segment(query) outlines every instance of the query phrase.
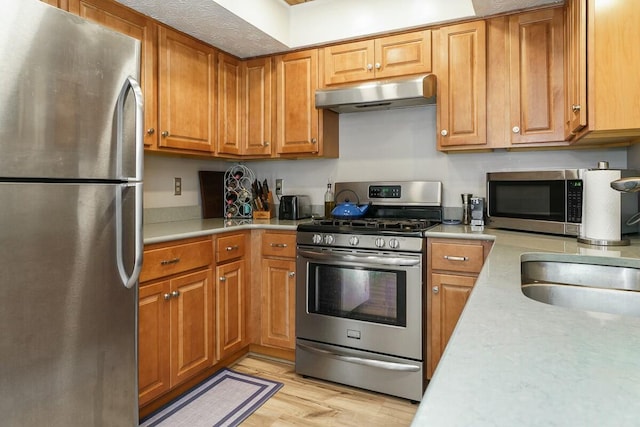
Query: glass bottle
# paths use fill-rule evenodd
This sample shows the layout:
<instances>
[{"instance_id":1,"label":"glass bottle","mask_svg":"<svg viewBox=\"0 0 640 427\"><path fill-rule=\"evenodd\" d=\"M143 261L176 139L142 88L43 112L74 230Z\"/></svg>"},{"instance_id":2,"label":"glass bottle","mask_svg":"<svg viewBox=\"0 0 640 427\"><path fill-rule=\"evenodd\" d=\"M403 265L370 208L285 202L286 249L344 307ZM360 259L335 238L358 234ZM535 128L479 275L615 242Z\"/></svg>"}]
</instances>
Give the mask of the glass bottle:
<instances>
[{"instance_id":1,"label":"glass bottle","mask_svg":"<svg viewBox=\"0 0 640 427\"><path fill-rule=\"evenodd\" d=\"M324 217L326 218L330 218L333 210L335 206L335 201L331 183L328 183L324 198Z\"/></svg>"}]
</instances>

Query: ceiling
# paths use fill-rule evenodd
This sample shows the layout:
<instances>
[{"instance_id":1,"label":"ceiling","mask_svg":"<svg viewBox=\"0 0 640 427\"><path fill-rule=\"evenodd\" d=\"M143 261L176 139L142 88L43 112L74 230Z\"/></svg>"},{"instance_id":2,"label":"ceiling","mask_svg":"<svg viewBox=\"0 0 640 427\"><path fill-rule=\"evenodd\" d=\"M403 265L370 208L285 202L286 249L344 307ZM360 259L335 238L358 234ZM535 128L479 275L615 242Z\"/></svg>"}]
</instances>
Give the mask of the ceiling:
<instances>
[{"instance_id":1,"label":"ceiling","mask_svg":"<svg viewBox=\"0 0 640 427\"><path fill-rule=\"evenodd\" d=\"M564 0L245 0L176 0L168 1L146 0L117 0L118 2L240 58L247 58L285 52L296 49L415 28L442 23L482 17L556 4L563 4Z\"/></svg>"}]
</instances>

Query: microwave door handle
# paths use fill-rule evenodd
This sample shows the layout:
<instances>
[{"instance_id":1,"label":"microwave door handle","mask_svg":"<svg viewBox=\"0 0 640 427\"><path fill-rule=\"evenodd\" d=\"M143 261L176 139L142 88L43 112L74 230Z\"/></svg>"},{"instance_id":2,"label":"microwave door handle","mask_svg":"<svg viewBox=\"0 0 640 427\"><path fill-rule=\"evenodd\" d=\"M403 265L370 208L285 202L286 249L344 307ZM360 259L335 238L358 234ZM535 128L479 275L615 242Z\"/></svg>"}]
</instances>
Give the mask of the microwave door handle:
<instances>
[{"instance_id":1,"label":"microwave door handle","mask_svg":"<svg viewBox=\"0 0 640 427\"><path fill-rule=\"evenodd\" d=\"M356 254L343 254L335 252L319 252L302 250L298 250L298 254L304 257L317 260L335 260L351 262L360 262L364 261L369 264L399 266L412 266L419 265L421 261L418 258L414 259L398 257L383 257L374 255Z\"/></svg>"},{"instance_id":2,"label":"microwave door handle","mask_svg":"<svg viewBox=\"0 0 640 427\"><path fill-rule=\"evenodd\" d=\"M342 361L361 365L395 371L416 372L420 370L420 367L415 365L384 361L353 356L342 355L334 352L299 343L297 343L297 347L298 347L309 352L336 359Z\"/></svg>"}]
</instances>

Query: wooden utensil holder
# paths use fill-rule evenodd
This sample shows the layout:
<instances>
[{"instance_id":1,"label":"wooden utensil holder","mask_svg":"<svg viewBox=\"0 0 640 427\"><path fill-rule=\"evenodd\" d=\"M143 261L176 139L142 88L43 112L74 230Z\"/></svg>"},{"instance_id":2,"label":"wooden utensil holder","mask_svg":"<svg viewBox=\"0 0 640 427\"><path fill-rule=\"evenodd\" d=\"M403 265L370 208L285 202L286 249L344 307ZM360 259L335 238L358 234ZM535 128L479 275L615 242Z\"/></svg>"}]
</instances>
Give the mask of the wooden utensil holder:
<instances>
[{"instance_id":1,"label":"wooden utensil holder","mask_svg":"<svg viewBox=\"0 0 640 427\"><path fill-rule=\"evenodd\" d=\"M253 220L270 220L271 218L275 218L275 211L273 197L270 191L267 196L267 200L269 204L269 210L260 211L254 210L253 213Z\"/></svg>"}]
</instances>

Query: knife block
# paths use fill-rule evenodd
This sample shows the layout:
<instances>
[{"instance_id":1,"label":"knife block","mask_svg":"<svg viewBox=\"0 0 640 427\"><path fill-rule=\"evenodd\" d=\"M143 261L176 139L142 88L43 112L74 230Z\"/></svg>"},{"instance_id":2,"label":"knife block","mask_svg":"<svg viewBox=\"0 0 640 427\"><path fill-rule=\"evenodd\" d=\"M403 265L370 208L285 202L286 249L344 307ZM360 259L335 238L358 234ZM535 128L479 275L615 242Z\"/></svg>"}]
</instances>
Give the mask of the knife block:
<instances>
[{"instance_id":1,"label":"knife block","mask_svg":"<svg viewBox=\"0 0 640 427\"><path fill-rule=\"evenodd\" d=\"M270 219L275 217L275 209L274 204L273 197L271 192L268 192L267 198L269 205L269 210L261 211L254 210L253 213L253 219L256 220L261 219L265 219L270 220Z\"/></svg>"}]
</instances>

